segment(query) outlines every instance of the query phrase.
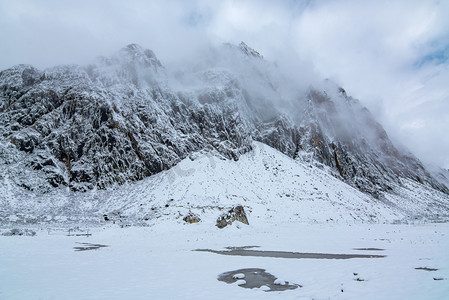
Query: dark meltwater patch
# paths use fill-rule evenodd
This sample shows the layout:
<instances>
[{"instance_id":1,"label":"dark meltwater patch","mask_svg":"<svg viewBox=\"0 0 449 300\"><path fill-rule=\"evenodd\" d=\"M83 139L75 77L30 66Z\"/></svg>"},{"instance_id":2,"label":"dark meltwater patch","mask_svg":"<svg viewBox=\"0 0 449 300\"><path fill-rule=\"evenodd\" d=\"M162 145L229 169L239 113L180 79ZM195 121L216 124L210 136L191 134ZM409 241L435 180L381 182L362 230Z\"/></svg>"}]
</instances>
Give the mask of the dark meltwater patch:
<instances>
[{"instance_id":1,"label":"dark meltwater patch","mask_svg":"<svg viewBox=\"0 0 449 300\"><path fill-rule=\"evenodd\" d=\"M353 248L353 250L368 251L383 251L386 249L378 248Z\"/></svg>"},{"instance_id":2,"label":"dark meltwater patch","mask_svg":"<svg viewBox=\"0 0 449 300\"><path fill-rule=\"evenodd\" d=\"M97 244L85 243L76 243L81 245L83 246L74 247L74 250L77 251L97 250L98 249L104 247L108 247L108 245Z\"/></svg>"},{"instance_id":3,"label":"dark meltwater patch","mask_svg":"<svg viewBox=\"0 0 449 300\"><path fill-rule=\"evenodd\" d=\"M434 268L422 267L418 267L414 269L418 270L431 271L438 271L439 269Z\"/></svg>"},{"instance_id":4,"label":"dark meltwater patch","mask_svg":"<svg viewBox=\"0 0 449 300\"><path fill-rule=\"evenodd\" d=\"M235 247L231 246L225 247L225 249L232 250L238 250L249 249L254 248L258 248L261 246L257 246L253 245L254 246L243 246Z\"/></svg>"},{"instance_id":5,"label":"dark meltwater patch","mask_svg":"<svg viewBox=\"0 0 449 300\"><path fill-rule=\"evenodd\" d=\"M282 291L295 289L303 286L296 284L291 284L287 281L280 280L271 274L265 271L265 269L253 268L246 269L242 269L226 272L219 275L217 279L221 281L225 282L229 284L235 283L239 285L240 287L253 289L254 288L262 288L266 291Z\"/></svg>"},{"instance_id":6,"label":"dark meltwater patch","mask_svg":"<svg viewBox=\"0 0 449 300\"><path fill-rule=\"evenodd\" d=\"M193 251L209 252L222 255L237 256L269 257L276 258L308 259L340 259L363 258L382 258L387 256L381 255L375 255L353 254L339 254L317 253L303 253L295 252L273 251L251 250L247 250L246 247L227 247L231 250L221 250L223 251L208 249L197 249Z\"/></svg>"}]
</instances>

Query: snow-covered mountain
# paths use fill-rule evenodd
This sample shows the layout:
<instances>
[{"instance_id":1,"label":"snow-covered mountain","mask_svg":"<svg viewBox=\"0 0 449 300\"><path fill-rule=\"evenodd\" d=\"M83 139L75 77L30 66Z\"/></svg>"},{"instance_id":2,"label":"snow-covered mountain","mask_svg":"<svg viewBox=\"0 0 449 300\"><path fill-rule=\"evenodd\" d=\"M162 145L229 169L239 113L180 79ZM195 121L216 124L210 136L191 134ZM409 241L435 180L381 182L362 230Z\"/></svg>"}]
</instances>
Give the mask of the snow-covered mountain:
<instances>
[{"instance_id":1,"label":"snow-covered mountain","mask_svg":"<svg viewBox=\"0 0 449 300\"><path fill-rule=\"evenodd\" d=\"M320 223L332 222L349 223L359 222L378 223L407 222L411 220L428 221L444 220L448 217L449 199L447 195L414 181L402 178L399 184L394 184L394 193L385 193L383 199L376 199L357 190L331 175L327 170L295 160L262 143L254 142L252 146L253 150L241 155L238 161L220 158L206 152L192 155L170 169L133 183L129 183L110 189L81 192L73 192L68 189L57 189L45 194L38 194L25 190L19 191L17 186L11 184L2 186L0 218L7 224L25 225L46 223L73 226L80 223L86 226L110 222L124 226L129 225L149 225L157 223L184 223L184 217L191 216L211 226L215 225L219 217L234 207L243 206L250 225L258 227L268 224L283 224L291 222Z\"/></svg>"},{"instance_id":2,"label":"snow-covered mountain","mask_svg":"<svg viewBox=\"0 0 449 300\"><path fill-rule=\"evenodd\" d=\"M368 213L355 213L357 219L379 209L399 218L414 215L448 215L449 189L440 181L435 180L414 155L397 150L382 127L359 101L347 95L345 90L328 80L297 89L295 79L282 73L275 65L268 62L255 50L242 43L237 46L227 44L212 50L199 61L175 72L166 69L152 51L133 44L122 49L110 58L100 58L89 66L59 66L42 71L27 65L16 66L0 72L0 159L2 202L5 214L18 209L24 203L31 207L37 206L79 210L92 194L107 194L111 188L131 194L138 193L136 197L108 200L87 204L94 214L117 208L126 204L129 208L144 199L149 200L141 205L142 209L155 205L158 200L139 193L139 183L131 184L165 171L176 172L181 161L201 155L229 160L235 175L221 174L209 188L211 205L223 205L212 201L232 196L228 189L249 185L248 192L264 186L272 179L243 178L238 182L235 165L256 172L266 157L241 166L237 163L245 155L254 155L254 145L269 145L291 159L286 165L280 162L279 169L288 168L291 163L327 171L325 178L302 174L297 181L292 172L272 187L278 195L291 194L290 188L298 193L287 200L307 202L310 195L319 194L321 198L308 207L332 206L345 207L344 215L358 209L356 203L376 201L358 208ZM363 193L351 189L341 202L329 196L333 188L322 189L322 185L336 185L341 180ZM263 197L255 192L250 196L239 196L240 201L245 198L263 204ZM70 204L57 199L56 192L80 203ZM199 195L195 194L191 198L178 198L194 207ZM174 190L181 189L185 196L192 192L191 185L180 188L173 182ZM300 188L307 180L315 191ZM150 189L159 190L158 183L153 182ZM129 192L130 184L138 190ZM383 213L371 213L380 218ZM271 154L277 160L279 154Z\"/></svg>"}]
</instances>

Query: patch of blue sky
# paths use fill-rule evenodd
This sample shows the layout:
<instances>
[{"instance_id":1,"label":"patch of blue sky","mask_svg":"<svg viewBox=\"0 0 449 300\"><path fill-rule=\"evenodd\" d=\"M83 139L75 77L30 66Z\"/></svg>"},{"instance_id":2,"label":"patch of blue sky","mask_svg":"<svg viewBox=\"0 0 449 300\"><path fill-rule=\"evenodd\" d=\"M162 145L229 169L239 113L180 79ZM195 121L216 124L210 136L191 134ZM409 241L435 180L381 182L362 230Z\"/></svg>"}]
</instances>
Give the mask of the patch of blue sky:
<instances>
[{"instance_id":1,"label":"patch of blue sky","mask_svg":"<svg viewBox=\"0 0 449 300\"><path fill-rule=\"evenodd\" d=\"M449 43L442 47L421 57L415 61L414 66L418 68L428 64L437 65L446 64L444 63L449 63Z\"/></svg>"},{"instance_id":2,"label":"patch of blue sky","mask_svg":"<svg viewBox=\"0 0 449 300\"><path fill-rule=\"evenodd\" d=\"M188 24L186 25L193 27L197 27L203 25L208 21L208 17L201 13L197 11L193 11L189 14L188 14L184 21Z\"/></svg>"}]
</instances>

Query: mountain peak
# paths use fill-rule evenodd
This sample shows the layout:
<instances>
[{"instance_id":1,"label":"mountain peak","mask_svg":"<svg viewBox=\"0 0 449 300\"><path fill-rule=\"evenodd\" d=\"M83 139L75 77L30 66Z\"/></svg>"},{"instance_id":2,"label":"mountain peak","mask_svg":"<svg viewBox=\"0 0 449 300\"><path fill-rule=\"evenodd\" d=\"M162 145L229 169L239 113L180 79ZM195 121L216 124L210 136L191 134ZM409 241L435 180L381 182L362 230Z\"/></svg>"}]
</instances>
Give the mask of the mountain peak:
<instances>
[{"instance_id":1,"label":"mountain peak","mask_svg":"<svg viewBox=\"0 0 449 300\"><path fill-rule=\"evenodd\" d=\"M243 41L239 43L241 44L236 45L231 43L225 43L222 45L226 47L229 49L239 52L245 56L247 57L251 57L256 58L263 59L263 57L259 52L254 49L250 47L244 42Z\"/></svg>"},{"instance_id":2,"label":"mountain peak","mask_svg":"<svg viewBox=\"0 0 449 300\"><path fill-rule=\"evenodd\" d=\"M126 53L135 57L141 57L143 56L150 59L152 58L156 58L156 57L153 51L149 49L145 49L139 45L137 44L132 43L122 48L121 51L122 52Z\"/></svg>"},{"instance_id":3,"label":"mountain peak","mask_svg":"<svg viewBox=\"0 0 449 300\"><path fill-rule=\"evenodd\" d=\"M242 41L238 46L241 51L245 54L249 56L260 58L264 59L263 58L263 57L259 52L254 49L250 47L245 43Z\"/></svg>"},{"instance_id":4,"label":"mountain peak","mask_svg":"<svg viewBox=\"0 0 449 300\"><path fill-rule=\"evenodd\" d=\"M126 46L120 50L114 56L114 58L118 58L119 60L123 60L127 63L133 62L148 67L153 67L157 69L163 67L161 63L157 58L153 51L149 49L145 49L139 45L134 43Z\"/></svg>"}]
</instances>

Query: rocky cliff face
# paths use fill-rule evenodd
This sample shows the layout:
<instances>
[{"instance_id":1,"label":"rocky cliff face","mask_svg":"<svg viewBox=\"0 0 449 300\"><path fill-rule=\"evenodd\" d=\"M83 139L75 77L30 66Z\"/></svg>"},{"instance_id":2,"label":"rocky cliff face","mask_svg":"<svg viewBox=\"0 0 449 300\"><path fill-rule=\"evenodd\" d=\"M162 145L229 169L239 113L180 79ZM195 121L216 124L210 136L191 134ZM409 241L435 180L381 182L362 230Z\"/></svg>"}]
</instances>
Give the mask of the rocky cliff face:
<instances>
[{"instance_id":1,"label":"rocky cliff face","mask_svg":"<svg viewBox=\"0 0 449 300\"><path fill-rule=\"evenodd\" d=\"M329 82L297 93L294 101L286 101L294 107L289 114L282 111L284 101L275 68L265 61L259 53L242 43L238 46L227 45L215 51L212 64L198 64L196 68L177 73L175 82L153 52L134 45L129 45L110 58L101 58L88 67L72 66L60 66L42 71L28 65L20 65L0 72L0 167L2 175L25 189L44 193L55 187L65 186L81 192L93 188L105 188L130 181L135 181L170 168L192 153L203 150L212 151L223 158L237 160L241 154L250 150L253 140L261 141L292 157L329 166L336 176L363 191L376 196L391 189L391 181L398 185L401 177L409 178L447 193L448 189L433 179L415 157L397 152L383 129L374 119L369 112L343 90Z\"/></svg>"},{"instance_id":2,"label":"rocky cliff face","mask_svg":"<svg viewBox=\"0 0 449 300\"><path fill-rule=\"evenodd\" d=\"M190 153L204 149L215 150L224 157L234 159L251 148L251 136L235 105L220 94L199 94L197 99L175 94L165 83L164 69L152 52L131 44L111 59L100 59L98 63L87 67L66 66L40 71L30 66L21 65L2 72L0 78L2 154L1 159L2 168L8 168L11 173L10 179L25 188L42 191L61 185L77 190L100 188L140 179L170 168Z\"/></svg>"},{"instance_id":3,"label":"rocky cliff face","mask_svg":"<svg viewBox=\"0 0 449 300\"><path fill-rule=\"evenodd\" d=\"M436 181L425 169L418 159L409 153L400 153L391 142L387 134L380 124L376 121L369 111L356 100L348 96L343 89L332 85L320 91L312 89L307 96L309 103L307 114L312 117L305 118L300 127L299 132L303 138L300 142L300 150L295 154L300 158L302 150L312 154L315 159L324 164L331 167L344 181L362 191L378 197L384 192L392 191L394 184L400 184L400 178L408 178L447 193L447 187Z\"/></svg>"}]
</instances>

